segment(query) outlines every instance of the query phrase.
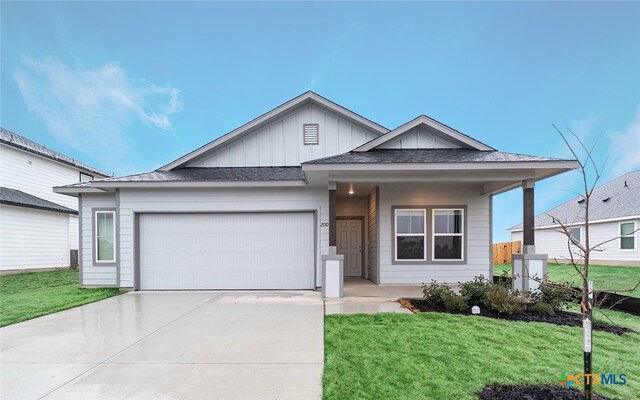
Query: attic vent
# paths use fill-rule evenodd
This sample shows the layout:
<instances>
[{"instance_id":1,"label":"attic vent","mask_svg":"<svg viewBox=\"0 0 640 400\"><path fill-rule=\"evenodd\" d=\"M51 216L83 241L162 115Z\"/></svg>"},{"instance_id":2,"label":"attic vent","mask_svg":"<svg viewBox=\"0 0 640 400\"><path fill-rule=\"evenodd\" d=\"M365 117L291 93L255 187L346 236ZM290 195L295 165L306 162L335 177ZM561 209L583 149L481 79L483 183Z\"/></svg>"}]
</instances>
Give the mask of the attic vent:
<instances>
[{"instance_id":1,"label":"attic vent","mask_svg":"<svg viewBox=\"0 0 640 400\"><path fill-rule=\"evenodd\" d=\"M611 198L612 197L608 197L604 199L601 201L605 202L609 201Z\"/></svg>"},{"instance_id":2,"label":"attic vent","mask_svg":"<svg viewBox=\"0 0 640 400\"><path fill-rule=\"evenodd\" d=\"M578 200L579 205L580 204L584 203L586 199L582 198L583 199Z\"/></svg>"},{"instance_id":3,"label":"attic vent","mask_svg":"<svg viewBox=\"0 0 640 400\"><path fill-rule=\"evenodd\" d=\"M303 124L303 141L304 145L317 145L319 142L319 124L315 123L313 124Z\"/></svg>"}]
</instances>

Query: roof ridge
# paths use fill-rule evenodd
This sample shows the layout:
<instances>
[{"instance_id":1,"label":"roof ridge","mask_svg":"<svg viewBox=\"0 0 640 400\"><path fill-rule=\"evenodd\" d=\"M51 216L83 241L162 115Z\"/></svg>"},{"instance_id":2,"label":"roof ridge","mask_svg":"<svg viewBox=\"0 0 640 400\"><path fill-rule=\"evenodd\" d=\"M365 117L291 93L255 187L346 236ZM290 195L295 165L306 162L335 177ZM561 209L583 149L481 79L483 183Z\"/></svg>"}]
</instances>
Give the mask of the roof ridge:
<instances>
[{"instance_id":1,"label":"roof ridge","mask_svg":"<svg viewBox=\"0 0 640 400\"><path fill-rule=\"evenodd\" d=\"M89 172L107 177L109 176L109 174L81 161L74 157L69 156L59 151L53 149L43 144L37 142L25 136L16 133L3 127L0 127L0 142L19 149L59 162L71 165L77 168L85 170Z\"/></svg>"}]
</instances>

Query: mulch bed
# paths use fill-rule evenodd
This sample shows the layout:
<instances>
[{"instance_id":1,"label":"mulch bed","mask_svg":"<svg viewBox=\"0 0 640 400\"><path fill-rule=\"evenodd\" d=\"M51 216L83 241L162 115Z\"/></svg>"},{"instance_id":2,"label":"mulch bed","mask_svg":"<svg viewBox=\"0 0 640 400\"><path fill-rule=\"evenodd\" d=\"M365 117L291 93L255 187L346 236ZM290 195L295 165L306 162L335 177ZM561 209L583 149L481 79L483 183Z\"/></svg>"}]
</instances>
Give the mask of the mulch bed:
<instances>
[{"instance_id":1,"label":"mulch bed","mask_svg":"<svg viewBox=\"0 0 640 400\"><path fill-rule=\"evenodd\" d=\"M581 392L573 388L567 388L555 385L508 385L490 384L477 394L480 400L574 400L584 400L588 398ZM610 400L610 398L603 397L593 393L593 400Z\"/></svg>"},{"instance_id":2,"label":"mulch bed","mask_svg":"<svg viewBox=\"0 0 640 400\"><path fill-rule=\"evenodd\" d=\"M582 318L580 314L563 311L557 312L555 315L551 316L529 312L518 314L502 314L493 312L482 308L480 316L504 320L528 322L541 322L573 327L582 327ZM434 307L428 304L425 300L419 299L400 299L399 302L405 307L414 312L440 312L454 314L473 315L469 312L462 312L452 311L439 307ZM595 322L592 326L594 330L602 331L618 335L634 331L628 328L611 325L599 322Z\"/></svg>"}]
</instances>

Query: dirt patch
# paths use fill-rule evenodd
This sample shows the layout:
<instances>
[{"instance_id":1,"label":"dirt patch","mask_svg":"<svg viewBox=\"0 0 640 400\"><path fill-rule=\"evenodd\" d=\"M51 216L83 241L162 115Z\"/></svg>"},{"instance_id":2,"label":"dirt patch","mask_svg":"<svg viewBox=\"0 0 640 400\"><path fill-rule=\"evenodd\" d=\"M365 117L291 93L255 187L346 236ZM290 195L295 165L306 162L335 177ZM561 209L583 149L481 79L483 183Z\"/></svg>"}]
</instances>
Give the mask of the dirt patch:
<instances>
[{"instance_id":1,"label":"dirt patch","mask_svg":"<svg viewBox=\"0 0 640 400\"><path fill-rule=\"evenodd\" d=\"M490 384L477 394L480 400L576 400L584 400L588 398L581 392L573 388L569 389L561 386L551 385L508 385ZM593 393L593 400L614 400Z\"/></svg>"},{"instance_id":2,"label":"dirt patch","mask_svg":"<svg viewBox=\"0 0 640 400\"><path fill-rule=\"evenodd\" d=\"M527 322L541 322L564 326L577 327L582 327L582 318L580 314L563 311L558 312L554 315L550 316L530 312L526 312L518 314L502 314L493 312L482 308L480 316L505 320ZM400 299L399 303L413 312L439 312L455 314L473 315L467 312L460 312L452 311L439 307L433 307L424 300L420 299ZM631 329L598 322L594 322L592 326L594 330L602 331L618 335L634 331Z\"/></svg>"}]
</instances>

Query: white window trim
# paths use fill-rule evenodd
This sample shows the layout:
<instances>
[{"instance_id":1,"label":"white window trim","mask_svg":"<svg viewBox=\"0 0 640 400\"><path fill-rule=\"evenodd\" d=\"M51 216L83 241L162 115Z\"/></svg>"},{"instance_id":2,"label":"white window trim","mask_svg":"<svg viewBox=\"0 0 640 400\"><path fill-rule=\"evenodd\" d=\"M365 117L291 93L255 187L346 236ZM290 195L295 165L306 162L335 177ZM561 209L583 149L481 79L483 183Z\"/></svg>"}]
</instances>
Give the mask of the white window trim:
<instances>
[{"instance_id":1,"label":"white window trim","mask_svg":"<svg viewBox=\"0 0 640 400\"><path fill-rule=\"evenodd\" d=\"M432 227L431 231L432 235L431 245L432 243L431 261L435 262L439 262L456 261L456 262L465 261L465 242L464 234L466 227L464 221L465 220L464 209L460 208L435 208L431 210L432 214ZM461 237L461 258L457 259L441 259L435 257L435 238L438 236L457 236ZM461 233L435 233L435 221L436 211L461 211Z\"/></svg>"},{"instance_id":2,"label":"white window trim","mask_svg":"<svg viewBox=\"0 0 640 400\"><path fill-rule=\"evenodd\" d=\"M619 246L618 250L622 252L636 252L638 248L638 239L636 229L636 221L623 221L618 224L618 233L620 237L618 241ZM633 238L633 242L634 246L632 249L622 249L622 242L621 227L625 224L632 224L633 228L632 229L632 234L624 237L628 237Z\"/></svg>"},{"instance_id":3,"label":"white window trim","mask_svg":"<svg viewBox=\"0 0 640 400\"><path fill-rule=\"evenodd\" d=\"M423 261L427 261L427 214L426 209L417 208L415 209L402 208L398 208L394 210L394 246L395 248L394 261L399 262L408 262ZM398 259L398 249L397 240L398 236L409 236L422 237L424 238L423 247L423 259ZM420 211L423 215L423 233L398 233L398 229L397 216L398 211L404 212L409 211Z\"/></svg>"},{"instance_id":4,"label":"white window trim","mask_svg":"<svg viewBox=\"0 0 640 400\"><path fill-rule=\"evenodd\" d=\"M116 231L116 211L96 210L94 218L95 218L94 234L95 250L94 258L96 264L112 264L116 262L117 258L117 254ZM112 214L113 216L113 249L114 247L113 255L113 259L109 260L99 260L98 257L99 252L98 229L99 222L98 215L99 213Z\"/></svg>"},{"instance_id":5,"label":"white window trim","mask_svg":"<svg viewBox=\"0 0 640 400\"><path fill-rule=\"evenodd\" d=\"M582 245L584 238L584 230L582 226L579 226L575 227L571 227L569 232L572 234L573 229L579 229L580 234L580 238L579 243L581 243Z\"/></svg>"},{"instance_id":6,"label":"white window trim","mask_svg":"<svg viewBox=\"0 0 640 400\"><path fill-rule=\"evenodd\" d=\"M81 183L85 182L89 182L95 179L93 175L82 172L79 172L79 182ZM87 181L83 181L82 179L83 175L89 177L91 178Z\"/></svg>"}]
</instances>

